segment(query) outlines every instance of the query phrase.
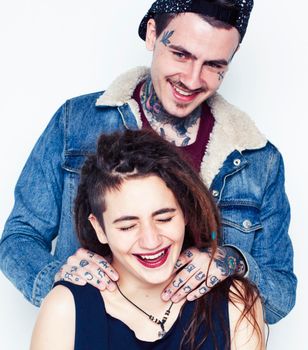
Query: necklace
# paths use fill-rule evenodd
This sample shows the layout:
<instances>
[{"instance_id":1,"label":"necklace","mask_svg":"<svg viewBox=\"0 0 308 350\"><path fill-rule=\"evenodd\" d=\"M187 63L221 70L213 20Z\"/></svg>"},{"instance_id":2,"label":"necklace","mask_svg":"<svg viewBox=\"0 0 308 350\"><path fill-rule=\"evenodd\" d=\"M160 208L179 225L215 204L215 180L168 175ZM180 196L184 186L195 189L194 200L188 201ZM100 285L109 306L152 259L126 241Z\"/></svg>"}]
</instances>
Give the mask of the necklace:
<instances>
[{"instance_id":1,"label":"necklace","mask_svg":"<svg viewBox=\"0 0 308 350\"><path fill-rule=\"evenodd\" d=\"M121 290L116 282L117 289L118 289L120 293L127 301L138 309L148 317L150 321L154 322L154 323L159 325L161 328L161 329L158 333L158 337L161 338L166 334L165 328L164 326L170 314L171 309L174 303L172 302L168 309L165 312L164 316L161 320L149 314L125 296Z\"/></svg>"}]
</instances>

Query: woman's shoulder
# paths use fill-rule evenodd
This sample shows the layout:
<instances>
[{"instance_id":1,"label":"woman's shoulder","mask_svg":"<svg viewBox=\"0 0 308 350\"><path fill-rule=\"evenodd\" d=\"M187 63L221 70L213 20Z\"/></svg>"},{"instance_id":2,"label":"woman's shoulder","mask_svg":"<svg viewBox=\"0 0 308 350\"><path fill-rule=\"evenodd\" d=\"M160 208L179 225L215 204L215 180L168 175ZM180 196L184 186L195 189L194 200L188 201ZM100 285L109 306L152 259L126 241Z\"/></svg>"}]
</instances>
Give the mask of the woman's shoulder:
<instances>
[{"instance_id":1,"label":"woman's shoulder","mask_svg":"<svg viewBox=\"0 0 308 350\"><path fill-rule=\"evenodd\" d=\"M63 285L58 285L51 290L42 303L32 337L31 346L31 350L73 349L75 330L75 307L74 298L70 290Z\"/></svg>"}]
</instances>

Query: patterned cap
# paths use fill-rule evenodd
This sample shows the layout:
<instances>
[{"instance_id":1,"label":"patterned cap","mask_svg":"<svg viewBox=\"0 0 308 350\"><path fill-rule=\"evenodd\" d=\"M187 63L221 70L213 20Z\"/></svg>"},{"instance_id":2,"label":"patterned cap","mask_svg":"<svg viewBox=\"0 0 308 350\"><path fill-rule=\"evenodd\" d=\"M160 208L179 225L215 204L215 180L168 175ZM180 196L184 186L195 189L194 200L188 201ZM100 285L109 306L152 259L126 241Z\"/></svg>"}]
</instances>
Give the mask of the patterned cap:
<instances>
[{"instance_id":1,"label":"patterned cap","mask_svg":"<svg viewBox=\"0 0 308 350\"><path fill-rule=\"evenodd\" d=\"M209 16L233 26L240 32L240 41L242 41L246 31L251 11L253 7L253 0L233 0L234 6L230 7L220 5L210 0L158 0L154 2L149 10L142 20L140 24L138 32L140 37L145 41L148 20L152 18L157 14L191 12Z\"/></svg>"}]
</instances>

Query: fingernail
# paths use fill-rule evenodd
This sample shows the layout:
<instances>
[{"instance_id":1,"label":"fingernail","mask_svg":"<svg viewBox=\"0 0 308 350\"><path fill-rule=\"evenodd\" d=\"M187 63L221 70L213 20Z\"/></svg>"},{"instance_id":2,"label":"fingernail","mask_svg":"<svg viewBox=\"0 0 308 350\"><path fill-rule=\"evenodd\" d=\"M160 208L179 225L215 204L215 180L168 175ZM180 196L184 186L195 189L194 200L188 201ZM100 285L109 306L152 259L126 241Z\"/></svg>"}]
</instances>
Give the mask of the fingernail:
<instances>
[{"instance_id":1,"label":"fingernail","mask_svg":"<svg viewBox=\"0 0 308 350\"><path fill-rule=\"evenodd\" d=\"M171 294L172 294L170 290L165 290L162 294L162 296L161 296L164 301L166 301L170 300Z\"/></svg>"},{"instance_id":2,"label":"fingernail","mask_svg":"<svg viewBox=\"0 0 308 350\"><path fill-rule=\"evenodd\" d=\"M186 299L189 301L193 301L198 298L196 297L198 296L192 295L188 295Z\"/></svg>"}]
</instances>

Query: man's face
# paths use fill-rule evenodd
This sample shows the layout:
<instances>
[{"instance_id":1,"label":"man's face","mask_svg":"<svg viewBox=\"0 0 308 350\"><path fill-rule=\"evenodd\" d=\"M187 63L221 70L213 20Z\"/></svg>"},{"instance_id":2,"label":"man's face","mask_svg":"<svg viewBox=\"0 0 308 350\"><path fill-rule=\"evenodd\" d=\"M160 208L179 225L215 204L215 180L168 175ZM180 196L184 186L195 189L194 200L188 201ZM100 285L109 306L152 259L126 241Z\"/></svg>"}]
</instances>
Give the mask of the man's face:
<instances>
[{"instance_id":1,"label":"man's face","mask_svg":"<svg viewBox=\"0 0 308 350\"><path fill-rule=\"evenodd\" d=\"M151 68L151 75L153 84L155 91L165 110L170 114L177 117L186 117L204 101L216 92L220 85L228 68L228 65L232 58L239 44L239 32L234 28L228 30L215 28L209 24L196 14L190 13L185 13L174 18L164 30L159 37L156 37L154 20L149 20L148 24L146 42L147 48L153 51L153 56Z\"/></svg>"}]
</instances>

